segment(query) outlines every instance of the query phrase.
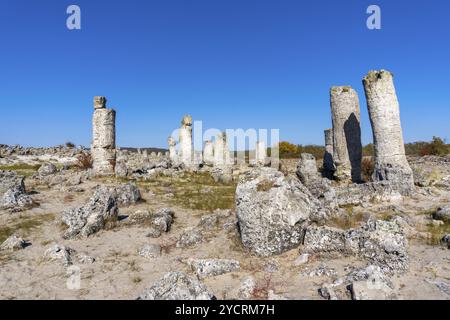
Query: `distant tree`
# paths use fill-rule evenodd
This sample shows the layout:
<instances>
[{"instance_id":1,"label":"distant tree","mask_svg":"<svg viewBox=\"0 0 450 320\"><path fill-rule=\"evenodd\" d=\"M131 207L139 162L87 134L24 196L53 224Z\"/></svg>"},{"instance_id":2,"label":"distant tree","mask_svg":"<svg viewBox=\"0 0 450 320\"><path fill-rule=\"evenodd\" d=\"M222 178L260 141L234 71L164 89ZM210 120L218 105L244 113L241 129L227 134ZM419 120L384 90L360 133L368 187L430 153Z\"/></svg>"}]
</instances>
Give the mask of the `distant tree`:
<instances>
[{"instance_id":1,"label":"distant tree","mask_svg":"<svg viewBox=\"0 0 450 320\"><path fill-rule=\"evenodd\" d=\"M442 139L438 137L434 136L431 142L424 145L420 150L420 155L422 156L429 155L433 155L440 156L447 155L450 151L450 149L448 145L446 145L445 141Z\"/></svg>"},{"instance_id":2,"label":"distant tree","mask_svg":"<svg viewBox=\"0 0 450 320\"><path fill-rule=\"evenodd\" d=\"M75 144L69 141L65 143L65 146L68 148L75 148Z\"/></svg>"},{"instance_id":3,"label":"distant tree","mask_svg":"<svg viewBox=\"0 0 450 320\"><path fill-rule=\"evenodd\" d=\"M300 151L298 146L288 142L284 141L279 143L279 154L280 158L296 158L300 156Z\"/></svg>"}]
</instances>

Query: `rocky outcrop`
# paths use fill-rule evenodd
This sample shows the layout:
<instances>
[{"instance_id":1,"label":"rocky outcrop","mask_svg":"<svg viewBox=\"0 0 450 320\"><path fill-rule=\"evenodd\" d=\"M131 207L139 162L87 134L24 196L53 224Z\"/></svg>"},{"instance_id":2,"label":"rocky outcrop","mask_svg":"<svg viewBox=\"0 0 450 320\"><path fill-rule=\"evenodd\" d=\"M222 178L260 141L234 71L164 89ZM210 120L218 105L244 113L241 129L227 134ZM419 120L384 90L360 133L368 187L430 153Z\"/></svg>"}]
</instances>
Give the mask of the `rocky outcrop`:
<instances>
[{"instance_id":1,"label":"rocky outcrop","mask_svg":"<svg viewBox=\"0 0 450 320\"><path fill-rule=\"evenodd\" d=\"M346 299L361 300L389 300L397 298L393 289L394 287L391 281L379 266L371 265L364 268L354 270L343 277L337 279L332 283L323 284L319 291L319 292L323 298L331 300L342 300Z\"/></svg>"},{"instance_id":2,"label":"rocky outcrop","mask_svg":"<svg viewBox=\"0 0 450 320\"><path fill-rule=\"evenodd\" d=\"M371 263L378 266L384 271L389 272L404 271L408 269L409 263L409 258L407 250L408 243L402 228L394 222L383 221L379 220L369 220L366 224L357 229L343 230L322 226L311 226L306 231L303 246L304 252L317 253L336 253L344 255L355 255L365 259Z\"/></svg>"},{"instance_id":3,"label":"rocky outcrop","mask_svg":"<svg viewBox=\"0 0 450 320\"><path fill-rule=\"evenodd\" d=\"M26 192L24 180L25 178L16 174L15 172L9 171L0 171L0 209L13 211L14 212L23 210L33 205L33 202L31 198Z\"/></svg>"},{"instance_id":4,"label":"rocky outcrop","mask_svg":"<svg viewBox=\"0 0 450 320\"><path fill-rule=\"evenodd\" d=\"M114 189L114 196L116 199L119 205L123 205L126 206L137 203L141 200L141 195L140 191L135 184L131 183L127 183L119 186Z\"/></svg>"},{"instance_id":5,"label":"rocky outcrop","mask_svg":"<svg viewBox=\"0 0 450 320\"><path fill-rule=\"evenodd\" d=\"M86 237L95 233L104 228L107 222L117 220L118 214L117 200L114 193L108 187L100 186L95 191L93 195L85 205L74 209L65 210L62 214L62 222L68 226L67 230L64 234L64 238L71 238L80 235Z\"/></svg>"},{"instance_id":6,"label":"rocky outcrop","mask_svg":"<svg viewBox=\"0 0 450 320\"><path fill-rule=\"evenodd\" d=\"M297 246L301 243L304 232L309 222L310 216L319 210L319 204L296 177L286 177L280 172L272 168L258 168L244 175L239 182L236 192L236 208L242 242L246 248L250 249L254 253L261 256L268 256L281 253Z\"/></svg>"},{"instance_id":7,"label":"rocky outcrop","mask_svg":"<svg viewBox=\"0 0 450 320\"><path fill-rule=\"evenodd\" d=\"M38 174L41 176L46 176L54 174L57 172L57 168L54 164L50 163L46 163L42 165L41 166L38 170Z\"/></svg>"},{"instance_id":8,"label":"rocky outcrop","mask_svg":"<svg viewBox=\"0 0 450 320\"><path fill-rule=\"evenodd\" d=\"M13 235L9 237L0 245L0 251L5 250L13 251L18 250L24 249L27 245L27 242L21 238L15 235Z\"/></svg>"},{"instance_id":9,"label":"rocky outcrop","mask_svg":"<svg viewBox=\"0 0 450 320\"><path fill-rule=\"evenodd\" d=\"M440 220L446 222L450 222L450 203L449 205L439 208L438 209L433 215L433 218L437 220Z\"/></svg>"},{"instance_id":10,"label":"rocky outcrop","mask_svg":"<svg viewBox=\"0 0 450 320\"><path fill-rule=\"evenodd\" d=\"M238 270L240 267L239 261L226 259L190 259L188 262L192 269L197 275L200 279L212 276L216 276Z\"/></svg>"},{"instance_id":11,"label":"rocky outcrop","mask_svg":"<svg viewBox=\"0 0 450 320\"><path fill-rule=\"evenodd\" d=\"M215 298L211 291L203 284L197 280L181 272L168 272L165 276L143 292L138 298L138 300L215 300Z\"/></svg>"}]
</instances>

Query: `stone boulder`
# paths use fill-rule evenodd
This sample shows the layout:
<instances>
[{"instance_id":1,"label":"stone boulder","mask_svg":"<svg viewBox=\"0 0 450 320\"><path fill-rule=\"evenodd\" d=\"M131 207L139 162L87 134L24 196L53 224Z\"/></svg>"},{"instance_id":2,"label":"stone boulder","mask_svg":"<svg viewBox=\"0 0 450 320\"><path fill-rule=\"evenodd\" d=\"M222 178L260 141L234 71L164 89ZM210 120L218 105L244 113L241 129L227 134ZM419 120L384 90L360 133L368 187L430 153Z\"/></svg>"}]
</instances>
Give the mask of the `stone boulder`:
<instances>
[{"instance_id":1,"label":"stone boulder","mask_svg":"<svg viewBox=\"0 0 450 320\"><path fill-rule=\"evenodd\" d=\"M5 250L14 251L24 249L27 245L26 241L25 241L21 238L15 235L12 235L3 242L0 246L0 251Z\"/></svg>"},{"instance_id":2,"label":"stone boulder","mask_svg":"<svg viewBox=\"0 0 450 320\"><path fill-rule=\"evenodd\" d=\"M239 261L226 259L190 259L188 262L192 269L197 275L200 279L212 276L215 276L231 272L240 269L240 265Z\"/></svg>"},{"instance_id":3,"label":"stone boulder","mask_svg":"<svg viewBox=\"0 0 450 320\"><path fill-rule=\"evenodd\" d=\"M48 176L54 174L58 171L56 166L54 164L50 163L43 163L38 170L38 174L41 176Z\"/></svg>"},{"instance_id":4,"label":"stone boulder","mask_svg":"<svg viewBox=\"0 0 450 320\"><path fill-rule=\"evenodd\" d=\"M133 204L134 204L141 200L141 195L140 191L135 184L131 183L127 183L119 186L114 189L114 196L116 199L118 204L121 205L127 206Z\"/></svg>"},{"instance_id":5,"label":"stone boulder","mask_svg":"<svg viewBox=\"0 0 450 320\"><path fill-rule=\"evenodd\" d=\"M106 222L117 220L118 214L117 202L114 194L108 187L100 186L102 187L97 187L93 195L85 205L74 209L65 210L62 214L62 222L68 226L68 230L64 233L64 238L72 238L79 235L87 237L105 227Z\"/></svg>"},{"instance_id":6,"label":"stone boulder","mask_svg":"<svg viewBox=\"0 0 450 320\"><path fill-rule=\"evenodd\" d=\"M438 209L434 215L433 213L433 218L436 220L440 220L446 222L450 222L450 205L448 205Z\"/></svg>"},{"instance_id":7,"label":"stone boulder","mask_svg":"<svg viewBox=\"0 0 450 320\"><path fill-rule=\"evenodd\" d=\"M319 174L317 168L316 160L314 156L312 154L306 153L302 153L300 156L299 164L298 162L297 167L296 173L300 180L303 184L308 184L311 180L315 180L319 179Z\"/></svg>"},{"instance_id":8,"label":"stone boulder","mask_svg":"<svg viewBox=\"0 0 450 320\"><path fill-rule=\"evenodd\" d=\"M74 250L63 245L60 245L56 244L51 246L45 251L44 255L44 259L52 261L57 261L61 262L63 266L69 266L73 264L73 255L75 254L75 250Z\"/></svg>"},{"instance_id":9,"label":"stone boulder","mask_svg":"<svg viewBox=\"0 0 450 320\"><path fill-rule=\"evenodd\" d=\"M342 230L323 226L312 226L307 229L304 238L303 251L313 253L336 253L346 255L355 255L363 258L375 265L379 266L386 272L404 271L408 269L409 262L409 258L407 250L408 242L401 226L394 222L378 220L369 220L366 224L359 228L346 230Z\"/></svg>"},{"instance_id":10,"label":"stone boulder","mask_svg":"<svg viewBox=\"0 0 450 320\"><path fill-rule=\"evenodd\" d=\"M211 174L215 182L221 184L228 184L232 183L233 179L233 171L231 167L229 166L223 166L219 167L216 167L211 170Z\"/></svg>"},{"instance_id":11,"label":"stone boulder","mask_svg":"<svg viewBox=\"0 0 450 320\"><path fill-rule=\"evenodd\" d=\"M165 276L143 292L138 298L138 300L215 300L215 298L211 291L203 284L197 280L181 272L168 272Z\"/></svg>"},{"instance_id":12,"label":"stone boulder","mask_svg":"<svg viewBox=\"0 0 450 320\"><path fill-rule=\"evenodd\" d=\"M310 216L316 213L319 209L319 204L297 178L290 176L286 177L280 172L272 168L258 168L247 173L240 180L236 190L236 201L237 215L241 237L244 246L259 256L268 256L282 253L299 245L302 241L304 232L309 223Z\"/></svg>"},{"instance_id":13,"label":"stone boulder","mask_svg":"<svg viewBox=\"0 0 450 320\"><path fill-rule=\"evenodd\" d=\"M337 279L333 282L323 284L319 291L320 294L323 298L331 300L341 300L350 298L354 300L388 300L397 298L393 289L394 287L391 281L379 266L369 265L368 267L353 270L346 275Z\"/></svg>"},{"instance_id":14,"label":"stone boulder","mask_svg":"<svg viewBox=\"0 0 450 320\"><path fill-rule=\"evenodd\" d=\"M19 211L31 206L33 202L30 196L26 194L26 191L24 181L25 178L16 174L15 172L9 171L0 171L0 209L16 211Z\"/></svg>"}]
</instances>

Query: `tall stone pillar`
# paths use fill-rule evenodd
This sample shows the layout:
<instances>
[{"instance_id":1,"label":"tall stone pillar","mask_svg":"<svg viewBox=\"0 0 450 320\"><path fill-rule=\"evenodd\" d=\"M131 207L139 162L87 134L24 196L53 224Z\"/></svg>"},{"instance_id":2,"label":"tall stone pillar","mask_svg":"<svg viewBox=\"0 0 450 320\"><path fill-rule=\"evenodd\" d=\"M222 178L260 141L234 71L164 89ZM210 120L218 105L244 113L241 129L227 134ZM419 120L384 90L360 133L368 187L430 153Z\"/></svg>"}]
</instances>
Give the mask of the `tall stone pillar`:
<instances>
[{"instance_id":1,"label":"tall stone pillar","mask_svg":"<svg viewBox=\"0 0 450 320\"><path fill-rule=\"evenodd\" d=\"M214 166L221 166L225 164L226 163L225 156L225 146L226 134L222 133L216 136L214 144ZM225 139L224 141L224 137L225 135Z\"/></svg>"},{"instance_id":2,"label":"tall stone pillar","mask_svg":"<svg viewBox=\"0 0 450 320\"><path fill-rule=\"evenodd\" d=\"M115 137L115 122L116 114L115 110L106 108L106 103L107 101L105 97L94 97L94 104L93 127L93 137L91 151L93 162L93 167L95 175L114 175L116 162Z\"/></svg>"},{"instance_id":3,"label":"tall stone pillar","mask_svg":"<svg viewBox=\"0 0 450 320\"><path fill-rule=\"evenodd\" d=\"M171 135L168 139L169 153L169 158L171 161L176 162L177 160L176 142L174 138Z\"/></svg>"},{"instance_id":4,"label":"tall stone pillar","mask_svg":"<svg viewBox=\"0 0 450 320\"><path fill-rule=\"evenodd\" d=\"M347 86L341 87L333 87L330 92L333 129L333 159L336 167L335 176L338 180L345 181L352 181L357 182L361 180L361 169L362 151L360 121L360 112L358 95L355 90Z\"/></svg>"},{"instance_id":5,"label":"tall stone pillar","mask_svg":"<svg viewBox=\"0 0 450 320\"><path fill-rule=\"evenodd\" d=\"M327 178L332 179L334 175L335 169L333 158L334 149L333 146L333 129L326 129L328 130L324 130L325 144L325 152L323 162L323 176Z\"/></svg>"},{"instance_id":6,"label":"tall stone pillar","mask_svg":"<svg viewBox=\"0 0 450 320\"><path fill-rule=\"evenodd\" d=\"M234 155L232 158L231 155L229 147L228 138L226 132L223 132L222 134L223 138L224 154L224 163L227 165L232 165L234 162Z\"/></svg>"},{"instance_id":7,"label":"tall stone pillar","mask_svg":"<svg viewBox=\"0 0 450 320\"><path fill-rule=\"evenodd\" d=\"M192 165L193 161L193 157L192 130L192 117L189 115L183 117L181 124L181 128L179 130L179 157L181 162L187 166Z\"/></svg>"},{"instance_id":8,"label":"tall stone pillar","mask_svg":"<svg viewBox=\"0 0 450 320\"><path fill-rule=\"evenodd\" d=\"M375 160L374 181L382 181L387 180L397 184L403 193L407 193L414 187L414 183L412 171L406 158L400 116L399 105L393 81L393 75L388 71L383 70L379 71L370 71L363 81L371 124L372 125L375 155Z\"/></svg>"},{"instance_id":9,"label":"tall stone pillar","mask_svg":"<svg viewBox=\"0 0 450 320\"><path fill-rule=\"evenodd\" d=\"M261 165L265 165L267 158L267 152L266 145L264 141L258 141L256 144L256 164Z\"/></svg>"},{"instance_id":10,"label":"tall stone pillar","mask_svg":"<svg viewBox=\"0 0 450 320\"><path fill-rule=\"evenodd\" d=\"M205 164L209 165L213 165L214 163L214 147L213 143L209 140L208 139L205 143L203 150L203 160Z\"/></svg>"}]
</instances>

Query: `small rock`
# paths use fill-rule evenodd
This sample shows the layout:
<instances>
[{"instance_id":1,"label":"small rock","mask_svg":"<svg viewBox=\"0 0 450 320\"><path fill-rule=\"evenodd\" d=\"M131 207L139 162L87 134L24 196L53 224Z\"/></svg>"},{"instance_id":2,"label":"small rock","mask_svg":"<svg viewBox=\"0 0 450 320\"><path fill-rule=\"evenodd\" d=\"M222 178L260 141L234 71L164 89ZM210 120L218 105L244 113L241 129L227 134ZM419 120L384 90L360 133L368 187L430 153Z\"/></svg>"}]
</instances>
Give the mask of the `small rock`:
<instances>
[{"instance_id":1,"label":"small rock","mask_svg":"<svg viewBox=\"0 0 450 320\"><path fill-rule=\"evenodd\" d=\"M240 299L247 300L251 298L256 287L256 282L254 278L252 277L248 277L243 280L238 290L238 298Z\"/></svg>"},{"instance_id":2,"label":"small rock","mask_svg":"<svg viewBox=\"0 0 450 320\"><path fill-rule=\"evenodd\" d=\"M306 254L302 254L293 262L293 266L299 266L307 263L309 259L310 254L304 253Z\"/></svg>"},{"instance_id":3,"label":"small rock","mask_svg":"<svg viewBox=\"0 0 450 320\"><path fill-rule=\"evenodd\" d=\"M162 233L161 232L160 230L152 226L148 231L146 235L146 237L155 238L156 238L160 237Z\"/></svg>"},{"instance_id":4,"label":"small rock","mask_svg":"<svg viewBox=\"0 0 450 320\"><path fill-rule=\"evenodd\" d=\"M186 229L181 235L176 245L176 246L180 248L192 246L199 243L203 240L203 236L200 230L196 229Z\"/></svg>"},{"instance_id":5,"label":"small rock","mask_svg":"<svg viewBox=\"0 0 450 320\"><path fill-rule=\"evenodd\" d=\"M444 222L450 222L450 205L447 205L447 206L440 208L437 211L433 216L434 219L443 221Z\"/></svg>"},{"instance_id":6,"label":"small rock","mask_svg":"<svg viewBox=\"0 0 450 320\"><path fill-rule=\"evenodd\" d=\"M137 203L137 202L141 200L141 195L140 191L135 184L131 183L129 183L116 187L115 190L115 196L117 200L118 204L126 206Z\"/></svg>"},{"instance_id":7,"label":"small rock","mask_svg":"<svg viewBox=\"0 0 450 320\"><path fill-rule=\"evenodd\" d=\"M56 173L57 171L57 169L55 165L51 163L44 163L38 170L38 174L41 176L48 176Z\"/></svg>"},{"instance_id":8,"label":"small rock","mask_svg":"<svg viewBox=\"0 0 450 320\"><path fill-rule=\"evenodd\" d=\"M268 293L268 297L267 299L272 301L277 300L286 300L288 299L280 295L276 294L275 293L273 290L269 290Z\"/></svg>"},{"instance_id":9,"label":"small rock","mask_svg":"<svg viewBox=\"0 0 450 320\"><path fill-rule=\"evenodd\" d=\"M450 234L448 234L444 236L441 241L442 243L447 244L449 249L450 249Z\"/></svg>"},{"instance_id":10,"label":"small rock","mask_svg":"<svg viewBox=\"0 0 450 320\"><path fill-rule=\"evenodd\" d=\"M200 278L204 278L212 276L215 276L234 271L239 269L240 267L239 261L234 260L222 259L190 259L188 262L191 267L196 274Z\"/></svg>"},{"instance_id":11,"label":"small rock","mask_svg":"<svg viewBox=\"0 0 450 320\"><path fill-rule=\"evenodd\" d=\"M57 245L57 244L50 247L46 250L44 254L44 258L54 261L59 261L65 266L73 265L72 264L72 256L75 252L76 251L72 249L61 245Z\"/></svg>"},{"instance_id":12,"label":"small rock","mask_svg":"<svg viewBox=\"0 0 450 320\"><path fill-rule=\"evenodd\" d=\"M25 241L21 238L15 235L12 235L3 242L0 247L0 250L11 250L13 251L22 249L26 247L27 245L26 241Z\"/></svg>"},{"instance_id":13,"label":"small rock","mask_svg":"<svg viewBox=\"0 0 450 320\"><path fill-rule=\"evenodd\" d=\"M157 244L146 244L144 247L139 250L138 249L138 254L143 257L146 258L156 258L160 256L161 254L161 246Z\"/></svg>"},{"instance_id":14,"label":"small rock","mask_svg":"<svg viewBox=\"0 0 450 320\"><path fill-rule=\"evenodd\" d=\"M151 219L152 219L152 224L154 227L162 232L168 232L170 229L174 217L174 213L171 209L165 208L156 212Z\"/></svg>"},{"instance_id":15,"label":"small rock","mask_svg":"<svg viewBox=\"0 0 450 320\"><path fill-rule=\"evenodd\" d=\"M84 254L79 254L78 256L77 254L77 258L79 262L79 263L84 264L91 264L95 262L95 258Z\"/></svg>"},{"instance_id":16,"label":"small rock","mask_svg":"<svg viewBox=\"0 0 450 320\"><path fill-rule=\"evenodd\" d=\"M215 300L215 298L211 291L203 284L197 280L181 272L169 272L160 280L155 283L149 288L144 291L138 298L138 300Z\"/></svg>"}]
</instances>

